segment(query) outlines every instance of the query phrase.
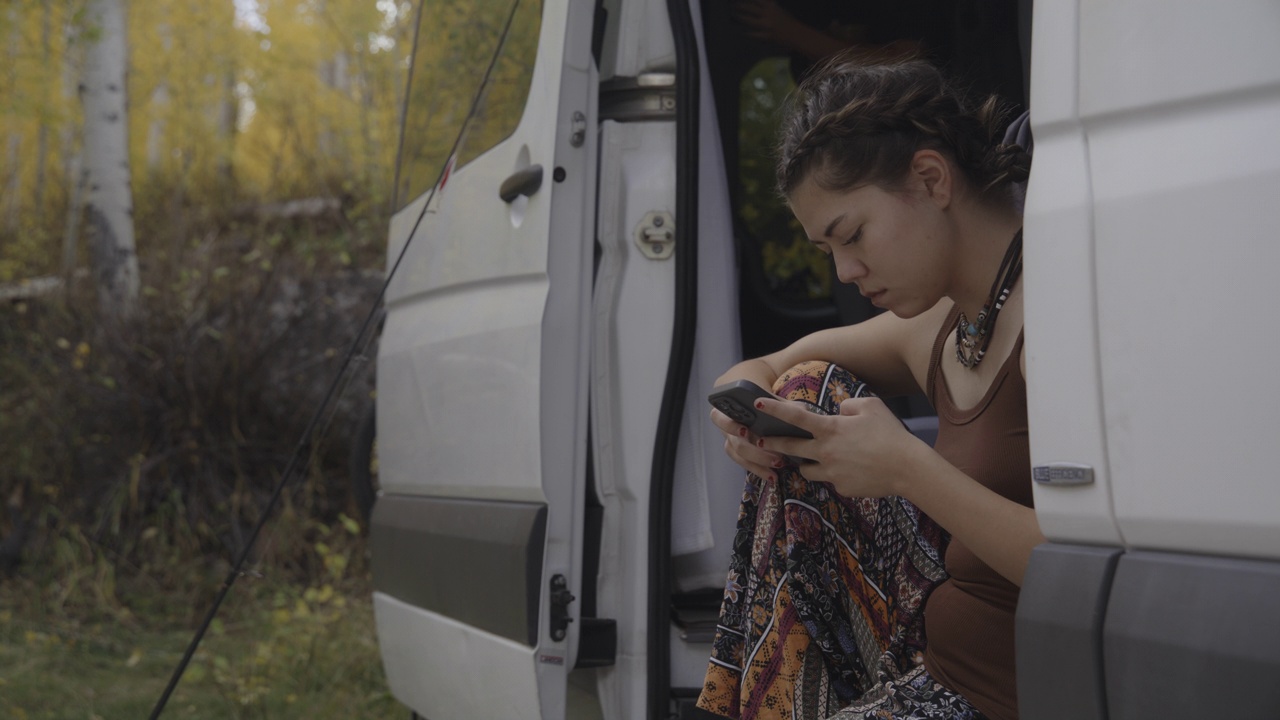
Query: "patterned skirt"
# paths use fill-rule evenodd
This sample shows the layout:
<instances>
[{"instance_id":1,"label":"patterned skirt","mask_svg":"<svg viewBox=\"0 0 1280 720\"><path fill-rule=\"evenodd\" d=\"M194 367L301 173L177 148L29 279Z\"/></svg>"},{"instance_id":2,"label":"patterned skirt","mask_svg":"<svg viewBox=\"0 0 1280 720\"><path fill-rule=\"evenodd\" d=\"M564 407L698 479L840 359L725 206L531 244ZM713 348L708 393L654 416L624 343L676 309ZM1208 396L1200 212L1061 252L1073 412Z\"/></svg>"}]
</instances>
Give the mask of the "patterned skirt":
<instances>
[{"instance_id":1,"label":"patterned skirt","mask_svg":"<svg viewBox=\"0 0 1280 720\"><path fill-rule=\"evenodd\" d=\"M936 684L919 666L925 644L923 607L930 590L947 578L941 557L949 536L934 522L903 498L842 498L827 483L809 482L790 466L778 471L776 483L749 475L743 498L717 634L697 708L717 716L747 720L828 718L846 707L840 718L921 717L980 718L962 697ZM780 377L773 390L781 397L807 402L818 411L836 415L843 399L869 395L866 386L844 370L828 363L814 362L800 365ZM913 701L907 696L920 696L947 710L945 715L880 713L878 709ZM850 704L861 699L864 711L856 714Z\"/></svg>"}]
</instances>

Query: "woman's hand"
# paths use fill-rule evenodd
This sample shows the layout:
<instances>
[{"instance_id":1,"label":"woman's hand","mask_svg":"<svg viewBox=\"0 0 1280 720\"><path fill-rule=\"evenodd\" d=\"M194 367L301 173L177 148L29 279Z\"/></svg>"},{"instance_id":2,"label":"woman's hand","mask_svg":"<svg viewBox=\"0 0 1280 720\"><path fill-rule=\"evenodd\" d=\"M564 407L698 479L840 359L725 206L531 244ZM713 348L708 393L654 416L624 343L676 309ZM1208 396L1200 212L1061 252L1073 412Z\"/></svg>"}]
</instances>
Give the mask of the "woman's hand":
<instances>
[{"instance_id":1,"label":"woman's hand","mask_svg":"<svg viewBox=\"0 0 1280 720\"><path fill-rule=\"evenodd\" d=\"M718 409L711 410L711 422L725 434L724 450L731 459L749 472L761 477L771 477L777 469L784 467L788 460L780 454L763 449L758 444L759 438L750 432L747 427L734 421Z\"/></svg>"},{"instance_id":2,"label":"woman's hand","mask_svg":"<svg viewBox=\"0 0 1280 720\"><path fill-rule=\"evenodd\" d=\"M733 15L744 27L744 34L751 38L773 44L790 53L796 53L815 63L850 47L849 43L801 21L791 14L774 0L735 0L733 4Z\"/></svg>"},{"instance_id":3,"label":"woman's hand","mask_svg":"<svg viewBox=\"0 0 1280 720\"><path fill-rule=\"evenodd\" d=\"M918 461L934 451L910 433L879 398L855 398L842 401L839 416L814 415L796 403L766 399L757 401L756 408L807 430L814 435L813 440L783 437L758 438L755 448L762 452L808 458L813 462L799 464L798 470L805 479L830 483L844 497L880 497L903 494L904 481L919 467Z\"/></svg>"},{"instance_id":4,"label":"woman's hand","mask_svg":"<svg viewBox=\"0 0 1280 720\"><path fill-rule=\"evenodd\" d=\"M802 31L807 28L773 0L739 0L733 4L733 13L736 19L746 27L745 34L755 39L774 43L790 50L798 31Z\"/></svg>"}]
</instances>

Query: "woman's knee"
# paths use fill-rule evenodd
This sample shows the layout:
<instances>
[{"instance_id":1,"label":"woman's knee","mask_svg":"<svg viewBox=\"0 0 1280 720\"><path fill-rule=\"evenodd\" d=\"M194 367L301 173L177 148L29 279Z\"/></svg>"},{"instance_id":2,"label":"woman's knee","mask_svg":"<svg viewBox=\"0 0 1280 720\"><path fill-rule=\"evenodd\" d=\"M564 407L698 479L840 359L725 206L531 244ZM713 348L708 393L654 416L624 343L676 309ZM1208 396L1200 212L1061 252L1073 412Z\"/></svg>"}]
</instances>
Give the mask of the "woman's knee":
<instances>
[{"instance_id":1,"label":"woman's knee","mask_svg":"<svg viewBox=\"0 0 1280 720\"><path fill-rule=\"evenodd\" d=\"M827 413L839 413L839 403L848 398L866 396L872 394L863 382L859 380L851 373L838 365L825 361L805 361L790 368L781 374L773 386L773 393L784 399L807 402Z\"/></svg>"},{"instance_id":2,"label":"woman's knee","mask_svg":"<svg viewBox=\"0 0 1280 720\"><path fill-rule=\"evenodd\" d=\"M799 363L784 371L775 382L772 389L775 394L786 399L799 400L809 399L807 395L814 394L814 398L810 402L816 401L816 392L819 391L833 369L839 367L829 362L817 360L812 360Z\"/></svg>"}]
</instances>

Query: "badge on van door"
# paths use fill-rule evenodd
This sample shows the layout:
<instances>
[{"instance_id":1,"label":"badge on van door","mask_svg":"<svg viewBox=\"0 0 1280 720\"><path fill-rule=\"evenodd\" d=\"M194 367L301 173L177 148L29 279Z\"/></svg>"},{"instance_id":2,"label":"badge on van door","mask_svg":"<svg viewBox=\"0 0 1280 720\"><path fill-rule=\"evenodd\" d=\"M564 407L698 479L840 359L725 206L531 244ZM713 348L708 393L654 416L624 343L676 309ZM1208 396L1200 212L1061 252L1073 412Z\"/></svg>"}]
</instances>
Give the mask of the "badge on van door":
<instances>
[{"instance_id":1,"label":"badge on van door","mask_svg":"<svg viewBox=\"0 0 1280 720\"><path fill-rule=\"evenodd\" d=\"M1071 463L1051 463L1046 465L1034 466L1033 471L1033 479L1038 483L1050 485L1077 485L1092 484L1094 480L1094 472L1091 466Z\"/></svg>"}]
</instances>

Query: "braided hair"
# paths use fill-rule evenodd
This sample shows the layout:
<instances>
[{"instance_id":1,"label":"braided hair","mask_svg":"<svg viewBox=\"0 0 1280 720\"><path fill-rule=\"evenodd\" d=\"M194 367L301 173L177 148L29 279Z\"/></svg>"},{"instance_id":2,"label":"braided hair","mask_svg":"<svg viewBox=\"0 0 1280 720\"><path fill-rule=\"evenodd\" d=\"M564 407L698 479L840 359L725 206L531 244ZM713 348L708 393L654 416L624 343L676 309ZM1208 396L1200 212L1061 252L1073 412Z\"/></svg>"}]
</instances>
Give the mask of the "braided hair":
<instances>
[{"instance_id":1,"label":"braided hair","mask_svg":"<svg viewBox=\"0 0 1280 720\"><path fill-rule=\"evenodd\" d=\"M793 94L779 136L777 176L778 191L786 198L809 175L825 190L842 191L873 183L889 191L903 186L912 158L919 149L934 149L949 157L983 198L1012 200L1011 187L1027 179L1031 158L1019 145L1002 143L1009 110L995 95L976 105L929 63L917 60L881 65L863 65L848 56L838 56L810 75Z\"/></svg>"}]
</instances>

